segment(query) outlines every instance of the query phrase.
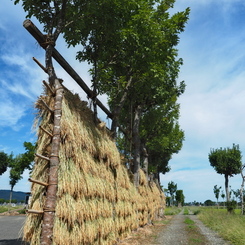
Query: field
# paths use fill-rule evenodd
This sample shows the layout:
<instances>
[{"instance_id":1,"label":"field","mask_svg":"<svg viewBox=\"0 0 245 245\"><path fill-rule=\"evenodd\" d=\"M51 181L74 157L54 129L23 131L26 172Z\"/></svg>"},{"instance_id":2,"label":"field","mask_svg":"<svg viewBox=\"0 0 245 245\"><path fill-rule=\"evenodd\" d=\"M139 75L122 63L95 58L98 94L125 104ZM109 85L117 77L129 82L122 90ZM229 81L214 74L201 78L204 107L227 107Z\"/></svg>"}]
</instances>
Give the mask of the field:
<instances>
[{"instance_id":1,"label":"field","mask_svg":"<svg viewBox=\"0 0 245 245\"><path fill-rule=\"evenodd\" d=\"M21 205L13 207L12 206L10 207L7 205L2 205L4 206L0 206L0 214L6 212L11 211L15 211L15 210L22 214L26 212L25 211L23 205Z\"/></svg>"},{"instance_id":2,"label":"field","mask_svg":"<svg viewBox=\"0 0 245 245\"><path fill-rule=\"evenodd\" d=\"M217 232L221 237L235 245L244 245L245 243L245 216L242 216L239 209L236 209L234 214L229 214L226 209L208 208L201 207L199 208L198 209L198 216L201 221L208 227L213 230Z\"/></svg>"}]
</instances>

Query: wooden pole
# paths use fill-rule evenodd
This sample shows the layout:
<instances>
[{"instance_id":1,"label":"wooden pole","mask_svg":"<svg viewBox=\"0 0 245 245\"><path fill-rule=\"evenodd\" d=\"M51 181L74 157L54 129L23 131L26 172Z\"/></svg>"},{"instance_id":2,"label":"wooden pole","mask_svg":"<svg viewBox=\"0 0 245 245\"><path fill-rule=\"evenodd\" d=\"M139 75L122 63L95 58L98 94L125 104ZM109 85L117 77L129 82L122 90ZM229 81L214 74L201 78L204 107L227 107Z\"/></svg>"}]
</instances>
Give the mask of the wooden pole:
<instances>
[{"instance_id":1,"label":"wooden pole","mask_svg":"<svg viewBox=\"0 0 245 245\"><path fill-rule=\"evenodd\" d=\"M52 135L53 135L52 140L51 146L50 163L48 183L46 194L46 198L43 211L44 211L43 218L42 230L41 235L41 245L49 245L53 243L53 231L55 214L56 202L57 197L56 196L58 188L58 175L59 159L60 139L61 125L62 106L63 92L63 88L59 80L60 79L55 79L55 89L56 93L55 97L54 116L54 125Z\"/></svg>"},{"instance_id":2,"label":"wooden pole","mask_svg":"<svg viewBox=\"0 0 245 245\"><path fill-rule=\"evenodd\" d=\"M61 66L78 84L85 92L88 96L89 98L93 98L94 97L94 93L93 92L86 84L83 80L69 64L57 50L53 47L52 56ZM35 26L31 20L24 20L23 25L28 32L36 39L40 46L46 49L47 46L46 41L45 35L42 34L39 29ZM113 114L106 108L98 98L95 99L97 105L105 112L108 117L112 119L113 118Z\"/></svg>"}]
</instances>

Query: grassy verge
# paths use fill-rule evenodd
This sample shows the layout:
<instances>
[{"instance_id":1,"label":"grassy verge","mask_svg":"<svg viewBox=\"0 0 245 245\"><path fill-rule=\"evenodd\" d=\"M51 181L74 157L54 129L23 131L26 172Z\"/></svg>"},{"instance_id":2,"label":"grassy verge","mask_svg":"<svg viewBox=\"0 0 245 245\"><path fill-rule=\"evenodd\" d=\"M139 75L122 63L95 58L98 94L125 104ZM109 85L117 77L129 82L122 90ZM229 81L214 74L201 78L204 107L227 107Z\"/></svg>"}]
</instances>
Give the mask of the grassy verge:
<instances>
[{"instance_id":1,"label":"grassy verge","mask_svg":"<svg viewBox=\"0 0 245 245\"><path fill-rule=\"evenodd\" d=\"M230 241L232 244L237 245L244 245L245 243L245 217L239 214L239 210L235 210L235 214L228 214L226 210L225 209L203 208L198 216L201 221L208 227L215 231L222 237L226 240Z\"/></svg>"},{"instance_id":2,"label":"grassy verge","mask_svg":"<svg viewBox=\"0 0 245 245\"><path fill-rule=\"evenodd\" d=\"M175 215L181 212L182 209L177 207L167 207L164 212L164 215Z\"/></svg>"},{"instance_id":3,"label":"grassy verge","mask_svg":"<svg viewBox=\"0 0 245 245\"><path fill-rule=\"evenodd\" d=\"M12 207L10 207L7 205L3 206L0 206L0 214L8 211L14 211L15 210L19 212L20 213L25 213L24 210L24 209L23 205L14 207L10 206Z\"/></svg>"},{"instance_id":4,"label":"grassy verge","mask_svg":"<svg viewBox=\"0 0 245 245\"><path fill-rule=\"evenodd\" d=\"M194 221L191 219L187 217L186 217L184 222L186 225L186 227L185 228L188 234L188 244L191 245L203 245L207 244L207 241L204 235L201 234L198 227L196 226Z\"/></svg>"}]
</instances>

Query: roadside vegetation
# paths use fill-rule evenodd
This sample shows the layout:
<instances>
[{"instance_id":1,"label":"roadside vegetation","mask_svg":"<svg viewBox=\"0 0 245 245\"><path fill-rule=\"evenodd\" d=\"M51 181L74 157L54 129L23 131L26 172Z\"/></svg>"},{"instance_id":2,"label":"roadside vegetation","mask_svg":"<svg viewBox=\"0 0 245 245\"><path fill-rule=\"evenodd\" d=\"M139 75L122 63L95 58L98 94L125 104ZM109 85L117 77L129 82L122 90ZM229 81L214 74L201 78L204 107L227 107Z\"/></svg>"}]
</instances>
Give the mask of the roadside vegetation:
<instances>
[{"instance_id":1,"label":"roadside vegetation","mask_svg":"<svg viewBox=\"0 0 245 245\"><path fill-rule=\"evenodd\" d=\"M240 214L241 210L236 208L233 214L228 213L226 209L208 208L201 208L201 212L198 216L201 221L208 227L213 230L217 232L221 237L235 245L244 245L245 243L245 232L244 228L245 224L245 217Z\"/></svg>"},{"instance_id":2,"label":"roadside vegetation","mask_svg":"<svg viewBox=\"0 0 245 245\"><path fill-rule=\"evenodd\" d=\"M7 204L8 205L4 205L0 206L0 215L3 213L7 212L11 212L16 211L20 214L25 214L25 210L23 205L17 205L14 207L10 206Z\"/></svg>"},{"instance_id":3,"label":"roadside vegetation","mask_svg":"<svg viewBox=\"0 0 245 245\"><path fill-rule=\"evenodd\" d=\"M191 245L203 245L207 244L207 241L204 235L201 234L199 228L195 225L195 221L194 221L188 217L186 217L184 222L186 225L186 227L185 228L188 234L188 244ZM186 210L188 210L187 208Z\"/></svg>"}]
</instances>

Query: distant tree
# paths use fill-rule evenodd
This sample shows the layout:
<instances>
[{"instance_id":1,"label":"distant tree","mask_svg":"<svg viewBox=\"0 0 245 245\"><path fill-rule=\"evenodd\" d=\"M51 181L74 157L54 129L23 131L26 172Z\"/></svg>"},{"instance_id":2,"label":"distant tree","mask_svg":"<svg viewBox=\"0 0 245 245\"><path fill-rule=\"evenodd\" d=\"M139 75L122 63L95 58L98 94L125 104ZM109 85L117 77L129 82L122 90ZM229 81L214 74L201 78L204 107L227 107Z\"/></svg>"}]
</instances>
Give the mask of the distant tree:
<instances>
[{"instance_id":1,"label":"distant tree","mask_svg":"<svg viewBox=\"0 0 245 245\"><path fill-rule=\"evenodd\" d=\"M234 196L236 200L237 205L238 207L238 200L240 197L240 190L238 189L236 190L232 190Z\"/></svg>"},{"instance_id":2,"label":"distant tree","mask_svg":"<svg viewBox=\"0 0 245 245\"><path fill-rule=\"evenodd\" d=\"M176 193L177 189L177 184L176 184L172 181L168 183L168 188L171 198L171 204L169 205L173 206L174 198L174 194Z\"/></svg>"},{"instance_id":3,"label":"distant tree","mask_svg":"<svg viewBox=\"0 0 245 245\"><path fill-rule=\"evenodd\" d=\"M204 204L206 206L213 206L214 204L214 202L209 199L205 201Z\"/></svg>"},{"instance_id":4,"label":"distant tree","mask_svg":"<svg viewBox=\"0 0 245 245\"><path fill-rule=\"evenodd\" d=\"M223 189L221 193L221 197L223 200L223 206L225 206L225 201L224 203L225 195Z\"/></svg>"},{"instance_id":5,"label":"distant tree","mask_svg":"<svg viewBox=\"0 0 245 245\"><path fill-rule=\"evenodd\" d=\"M22 177L21 175L22 173L18 170L14 168L11 168L10 173L10 182L9 182L11 187L10 192L9 204L13 203L12 202L12 197L13 189L15 185Z\"/></svg>"},{"instance_id":6,"label":"distant tree","mask_svg":"<svg viewBox=\"0 0 245 245\"><path fill-rule=\"evenodd\" d=\"M184 201L185 197L183 193L183 190L177 190L176 193L176 201L178 206L184 206Z\"/></svg>"},{"instance_id":7,"label":"distant tree","mask_svg":"<svg viewBox=\"0 0 245 245\"><path fill-rule=\"evenodd\" d=\"M233 148L228 148L211 149L209 156L210 165L215 169L218 174L224 174L225 178L225 186L227 202L231 201L230 200L229 185L228 186L229 181L229 177L234 177L232 176L241 173L242 162L241 161L242 156L238 145L233 144Z\"/></svg>"},{"instance_id":8,"label":"distant tree","mask_svg":"<svg viewBox=\"0 0 245 245\"><path fill-rule=\"evenodd\" d=\"M216 186L218 185L215 185L213 190L215 195L216 200L217 198L217 204L219 208L219 202L218 201L221 187L222 186L218 187Z\"/></svg>"},{"instance_id":9,"label":"distant tree","mask_svg":"<svg viewBox=\"0 0 245 245\"><path fill-rule=\"evenodd\" d=\"M15 158L11 157L11 162L9 163L10 171L10 188L11 186L10 193L10 200L9 202L11 203L13 189L16 184L22 177L23 172L27 169L30 170L32 169L32 164L34 160L34 155L36 147L36 145L31 143L32 142L24 142L25 152L25 153L17 155Z\"/></svg>"}]
</instances>

